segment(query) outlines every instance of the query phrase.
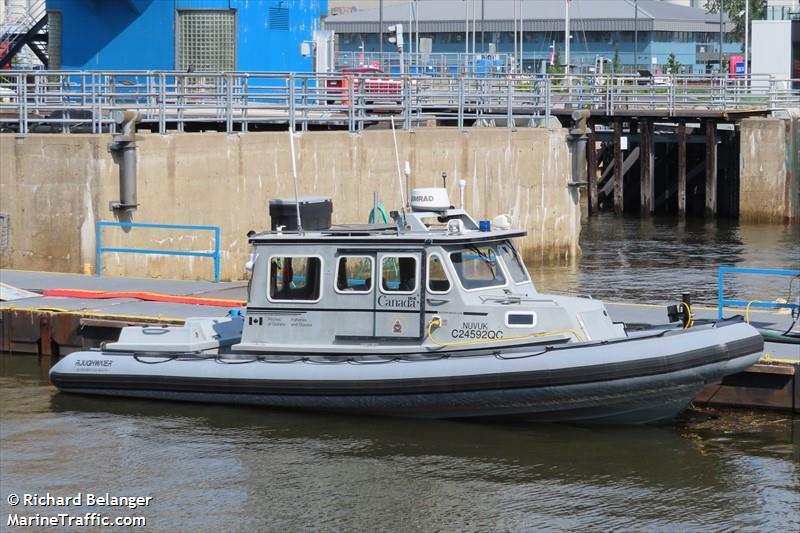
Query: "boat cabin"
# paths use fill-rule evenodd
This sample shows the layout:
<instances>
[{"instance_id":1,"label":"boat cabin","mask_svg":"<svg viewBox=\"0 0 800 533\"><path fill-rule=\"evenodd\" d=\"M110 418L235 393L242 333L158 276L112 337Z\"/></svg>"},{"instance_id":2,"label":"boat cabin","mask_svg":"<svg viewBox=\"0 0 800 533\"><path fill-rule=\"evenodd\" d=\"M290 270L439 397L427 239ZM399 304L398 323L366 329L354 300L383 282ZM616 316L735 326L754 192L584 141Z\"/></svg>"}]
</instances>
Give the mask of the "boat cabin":
<instances>
[{"instance_id":1,"label":"boat cabin","mask_svg":"<svg viewBox=\"0 0 800 533\"><path fill-rule=\"evenodd\" d=\"M393 224L329 225L300 231L290 212L283 224L277 224L273 215L273 230L249 237L253 250L252 273L242 339L234 350L345 353L366 349L373 353L388 353L472 349L484 344L541 342L554 344L624 336L624 331L609 320L601 303L570 297L539 295L512 240L526 236L526 232L513 229L499 216L493 229L487 221L478 222L463 210L450 206L445 189L424 189L412 191L410 210L392 213Z\"/></svg>"}]
</instances>

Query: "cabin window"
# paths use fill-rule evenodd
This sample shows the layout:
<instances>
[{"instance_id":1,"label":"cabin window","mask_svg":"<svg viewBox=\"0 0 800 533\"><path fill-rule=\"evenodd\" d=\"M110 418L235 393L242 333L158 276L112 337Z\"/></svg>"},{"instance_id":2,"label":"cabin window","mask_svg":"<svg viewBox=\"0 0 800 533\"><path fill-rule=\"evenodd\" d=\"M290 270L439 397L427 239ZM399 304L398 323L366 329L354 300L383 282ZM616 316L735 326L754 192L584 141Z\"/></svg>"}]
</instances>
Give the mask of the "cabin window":
<instances>
[{"instance_id":1,"label":"cabin window","mask_svg":"<svg viewBox=\"0 0 800 533\"><path fill-rule=\"evenodd\" d=\"M320 257L296 256L287 257L283 256L272 256L269 262L269 299L276 301L319 301L321 292L321 261Z\"/></svg>"},{"instance_id":2,"label":"cabin window","mask_svg":"<svg viewBox=\"0 0 800 533\"><path fill-rule=\"evenodd\" d=\"M450 292L451 284L446 272L442 258L438 255L431 255L428 260L428 290L432 293L445 293Z\"/></svg>"},{"instance_id":3,"label":"cabin window","mask_svg":"<svg viewBox=\"0 0 800 533\"><path fill-rule=\"evenodd\" d=\"M495 250L493 246L470 246L456 249L450 253L450 259L464 289L469 290L501 286L506 284L505 278L498 264Z\"/></svg>"},{"instance_id":4,"label":"cabin window","mask_svg":"<svg viewBox=\"0 0 800 533\"><path fill-rule=\"evenodd\" d=\"M385 292L408 293L416 291L417 285L417 261L415 257L403 256L386 256L382 258L381 267L381 290Z\"/></svg>"},{"instance_id":5,"label":"cabin window","mask_svg":"<svg viewBox=\"0 0 800 533\"><path fill-rule=\"evenodd\" d=\"M529 279L524 266L515 248L510 243L506 242L501 244L497 247L498 254L502 259L513 281L517 283L521 283L529 281Z\"/></svg>"},{"instance_id":6,"label":"cabin window","mask_svg":"<svg viewBox=\"0 0 800 533\"><path fill-rule=\"evenodd\" d=\"M372 257L366 256L344 256L339 258L337 265L336 284L336 288L337 292L348 293L370 292L372 288L373 268L373 262Z\"/></svg>"}]
</instances>

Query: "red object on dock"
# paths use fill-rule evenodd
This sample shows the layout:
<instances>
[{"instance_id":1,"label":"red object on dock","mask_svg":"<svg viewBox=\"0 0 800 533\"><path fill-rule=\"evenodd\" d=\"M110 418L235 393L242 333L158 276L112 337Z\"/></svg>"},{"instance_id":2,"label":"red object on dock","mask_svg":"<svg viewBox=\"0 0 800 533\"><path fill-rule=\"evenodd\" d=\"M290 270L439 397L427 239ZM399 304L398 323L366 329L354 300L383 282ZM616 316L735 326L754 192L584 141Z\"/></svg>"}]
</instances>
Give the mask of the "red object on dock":
<instances>
[{"instance_id":1,"label":"red object on dock","mask_svg":"<svg viewBox=\"0 0 800 533\"><path fill-rule=\"evenodd\" d=\"M43 296L65 297L91 299L104 299L127 298L138 299L144 301L198 305L226 307L241 307L247 303L242 300L230 300L189 296L173 295L156 293L133 291L113 292L77 289L50 289L43 291Z\"/></svg>"}]
</instances>

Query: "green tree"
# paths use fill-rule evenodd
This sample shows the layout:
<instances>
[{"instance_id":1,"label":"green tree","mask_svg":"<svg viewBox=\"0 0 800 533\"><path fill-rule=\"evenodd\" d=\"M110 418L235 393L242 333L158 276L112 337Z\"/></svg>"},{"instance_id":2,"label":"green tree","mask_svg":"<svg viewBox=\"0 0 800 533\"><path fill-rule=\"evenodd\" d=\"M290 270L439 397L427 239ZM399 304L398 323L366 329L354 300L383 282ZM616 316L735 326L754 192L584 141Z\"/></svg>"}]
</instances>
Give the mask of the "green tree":
<instances>
[{"instance_id":1,"label":"green tree","mask_svg":"<svg viewBox=\"0 0 800 533\"><path fill-rule=\"evenodd\" d=\"M726 29L730 30L732 36L735 41L743 43L745 32L745 3L749 1L750 9L750 20L763 20L766 15L767 0L722 0L723 4L723 8L728 17L728 21L726 24ZM706 0L705 5L706 10L710 13L719 13L720 5L721 0Z\"/></svg>"},{"instance_id":2,"label":"green tree","mask_svg":"<svg viewBox=\"0 0 800 533\"><path fill-rule=\"evenodd\" d=\"M681 63L677 59L674 53L670 53L667 60L666 66L669 73L678 74L681 67Z\"/></svg>"},{"instance_id":3,"label":"green tree","mask_svg":"<svg viewBox=\"0 0 800 533\"><path fill-rule=\"evenodd\" d=\"M556 47L554 51L553 58L553 63L548 66L548 74L560 74L564 72L562 64L560 48Z\"/></svg>"},{"instance_id":4,"label":"green tree","mask_svg":"<svg viewBox=\"0 0 800 533\"><path fill-rule=\"evenodd\" d=\"M612 72L616 74L620 72L621 64L619 47L618 43L615 47L615 52L613 57L612 66Z\"/></svg>"}]
</instances>

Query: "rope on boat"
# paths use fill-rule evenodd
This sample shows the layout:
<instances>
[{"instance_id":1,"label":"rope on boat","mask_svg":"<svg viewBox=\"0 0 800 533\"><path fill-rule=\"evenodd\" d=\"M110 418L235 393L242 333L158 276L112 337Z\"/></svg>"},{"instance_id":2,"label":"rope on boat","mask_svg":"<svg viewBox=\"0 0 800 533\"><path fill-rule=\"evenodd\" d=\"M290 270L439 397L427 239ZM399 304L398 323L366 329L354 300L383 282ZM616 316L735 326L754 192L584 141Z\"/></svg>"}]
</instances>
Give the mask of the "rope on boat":
<instances>
[{"instance_id":1,"label":"rope on boat","mask_svg":"<svg viewBox=\"0 0 800 533\"><path fill-rule=\"evenodd\" d=\"M441 326L441 319L434 318L429 323L427 329L427 338L435 345L441 347L445 347L492 343L538 337L543 337L564 334L570 334L577 338L579 342L586 342L581 334L572 329L566 329L541 332L537 332L521 335L506 337L499 339L472 339L463 341L447 342L443 342L436 340L433 336L433 328Z\"/></svg>"},{"instance_id":2,"label":"rope on boat","mask_svg":"<svg viewBox=\"0 0 800 533\"><path fill-rule=\"evenodd\" d=\"M681 307L686 309L687 315L687 321L685 325L684 324L684 329L688 329L694 325L694 315L692 312L691 306L687 302L681 301L680 303Z\"/></svg>"},{"instance_id":3,"label":"rope on boat","mask_svg":"<svg viewBox=\"0 0 800 533\"><path fill-rule=\"evenodd\" d=\"M770 353L766 353L759 361L759 363L764 363L768 364L772 363L785 364L798 365L800 362L800 360L793 360L789 359L777 358L772 357Z\"/></svg>"}]
</instances>

